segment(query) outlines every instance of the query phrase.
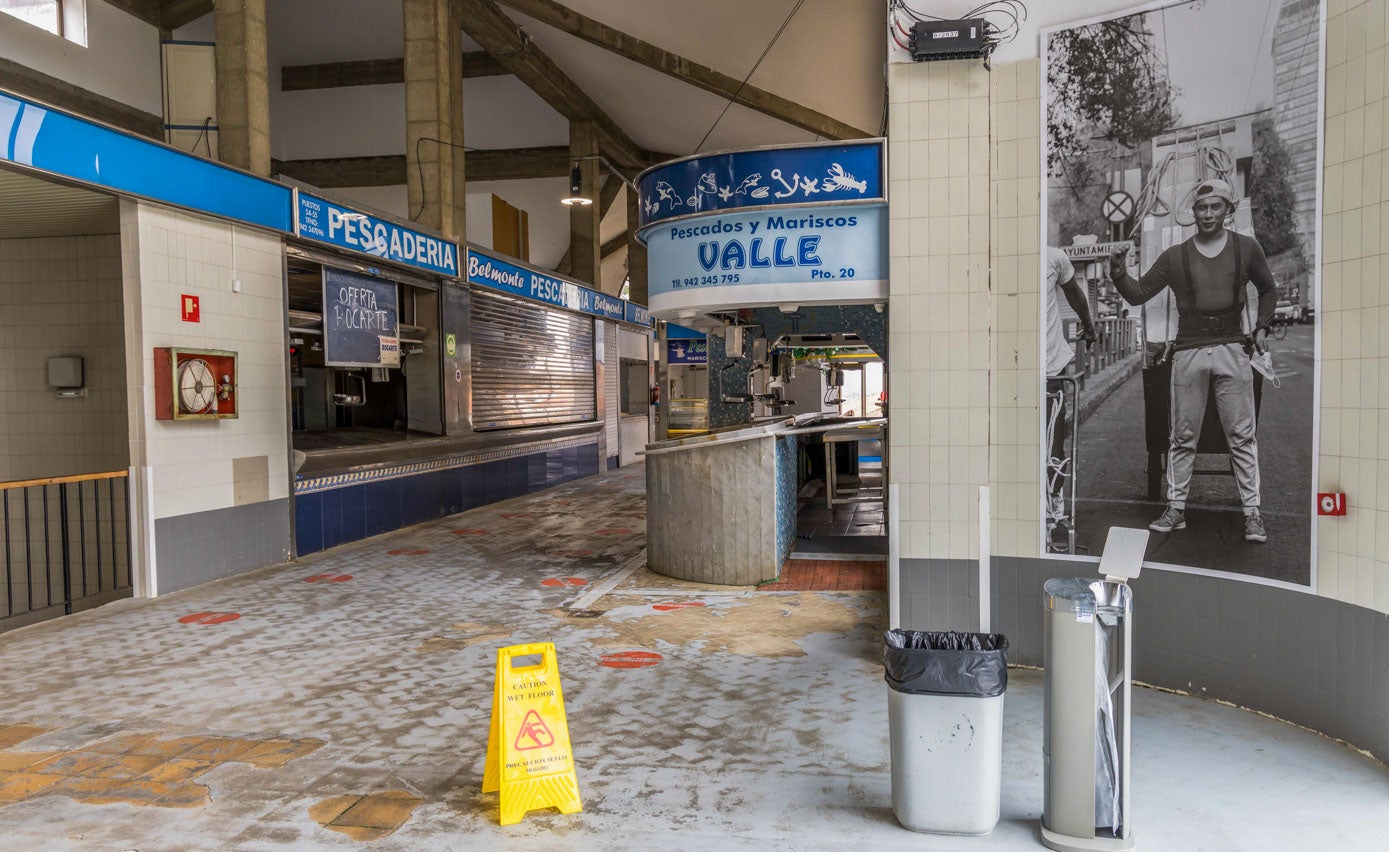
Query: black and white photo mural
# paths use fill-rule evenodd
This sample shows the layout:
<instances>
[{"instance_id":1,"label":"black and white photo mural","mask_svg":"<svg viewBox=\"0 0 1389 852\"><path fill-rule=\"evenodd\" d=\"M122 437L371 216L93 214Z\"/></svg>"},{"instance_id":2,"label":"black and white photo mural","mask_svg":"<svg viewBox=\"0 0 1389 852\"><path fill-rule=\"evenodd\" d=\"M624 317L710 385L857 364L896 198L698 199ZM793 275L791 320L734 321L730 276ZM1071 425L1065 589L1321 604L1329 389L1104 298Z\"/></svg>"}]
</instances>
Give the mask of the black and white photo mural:
<instances>
[{"instance_id":1,"label":"black and white photo mural","mask_svg":"<svg viewBox=\"0 0 1389 852\"><path fill-rule=\"evenodd\" d=\"M1313 585L1319 331L1319 212L1324 11L1319 0L1198 0L1159 4L1048 30L1042 34L1044 120L1041 313L1043 554L1097 559L1110 526L1150 528L1149 564L1181 570L1209 571L1300 587Z\"/></svg>"}]
</instances>

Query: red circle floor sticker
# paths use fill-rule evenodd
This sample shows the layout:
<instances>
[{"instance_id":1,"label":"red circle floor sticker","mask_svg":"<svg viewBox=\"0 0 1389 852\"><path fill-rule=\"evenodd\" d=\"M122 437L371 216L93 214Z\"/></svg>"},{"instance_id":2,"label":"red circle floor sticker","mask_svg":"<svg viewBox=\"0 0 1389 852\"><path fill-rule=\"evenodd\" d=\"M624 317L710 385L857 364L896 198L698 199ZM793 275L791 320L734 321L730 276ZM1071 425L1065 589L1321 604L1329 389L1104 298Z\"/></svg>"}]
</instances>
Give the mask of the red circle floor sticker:
<instances>
[{"instance_id":1,"label":"red circle floor sticker","mask_svg":"<svg viewBox=\"0 0 1389 852\"><path fill-rule=\"evenodd\" d=\"M324 582L337 583L349 581L353 579L352 575L347 574L327 573L323 573L304 578L303 582L308 583L320 583Z\"/></svg>"},{"instance_id":2,"label":"red circle floor sticker","mask_svg":"<svg viewBox=\"0 0 1389 852\"><path fill-rule=\"evenodd\" d=\"M663 657L658 653L646 651L622 651L603 655L600 659L600 665L611 668L626 669L648 667L657 665L663 661Z\"/></svg>"},{"instance_id":3,"label":"red circle floor sticker","mask_svg":"<svg viewBox=\"0 0 1389 852\"><path fill-rule=\"evenodd\" d=\"M664 602L653 605L653 609L664 612L688 608L706 607L708 605L703 602L695 601L682 601L678 602Z\"/></svg>"},{"instance_id":4,"label":"red circle floor sticker","mask_svg":"<svg viewBox=\"0 0 1389 852\"><path fill-rule=\"evenodd\" d=\"M177 620L183 624L192 624L211 625L225 623L239 619L241 614L233 612L204 612L183 616Z\"/></svg>"},{"instance_id":5,"label":"red circle floor sticker","mask_svg":"<svg viewBox=\"0 0 1389 852\"><path fill-rule=\"evenodd\" d=\"M579 587L589 585L586 579L578 577L566 577L564 578L548 578L541 581L541 586L551 587L570 586Z\"/></svg>"}]
</instances>

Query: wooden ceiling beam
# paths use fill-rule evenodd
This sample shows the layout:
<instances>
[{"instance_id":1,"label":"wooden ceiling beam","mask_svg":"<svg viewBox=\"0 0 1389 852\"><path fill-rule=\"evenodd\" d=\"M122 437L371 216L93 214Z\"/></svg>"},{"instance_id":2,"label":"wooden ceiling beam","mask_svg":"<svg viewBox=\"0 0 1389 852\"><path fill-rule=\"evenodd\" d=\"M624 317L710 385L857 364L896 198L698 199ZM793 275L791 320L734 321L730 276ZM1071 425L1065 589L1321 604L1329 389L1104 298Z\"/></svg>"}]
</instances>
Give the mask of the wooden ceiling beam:
<instances>
[{"instance_id":1,"label":"wooden ceiling beam","mask_svg":"<svg viewBox=\"0 0 1389 852\"><path fill-rule=\"evenodd\" d=\"M106 3L140 20L157 28L163 27L163 15L160 0L105 0Z\"/></svg>"},{"instance_id":2,"label":"wooden ceiling beam","mask_svg":"<svg viewBox=\"0 0 1389 852\"><path fill-rule=\"evenodd\" d=\"M281 91L290 91L386 84L404 83L404 58L398 58L364 60L289 66L282 66Z\"/></svg>"},{"instance_id":3,"label":"wooden ceiling beam","mask_svg":"<svg viewBox=\"0 0 1389 852\"><path fill-rule=\"evenodd\" d=\"M465 175L468 181L508 180L557 177L568 177L571 166L569 146L544 146L510 149L470 150L466 152Z\"/></svg>"},{"instance_id":4,"label":"wooden ceiling beam","mask_svg":"<svg viewBox=\"0 0 1389 852\"><path fill-rule=\"evenodd\" d=\"M624 231L602 244L600 252L601 259L605 259L621 250L627 248L629 240L628 235L628 231Z\"/></svg>"},{"instance_id":5,"label":"wooden ceiling beam","mask_svg":"<svg viewBox=\"0 0 1389 852\"><path fill-rule=\"evenodd\" d=\"M286 176L324 189L367 186L389 186L406 184L407 164L405 155L386 155L380 156L307 159L284 161L272 160L272 174Z\"/></svg>"},{"instance_id":6,"label":"wooden ceiling beam","mask_svg":"<svg viewBox=\"0 0 1389 852\"><path fill-rule=\"evenodd\" d=\"M772 117L831 139L848 139L865 138L876 135L780 96L751 85L746 85L740 80L668 51L576 12L552 0L499 0L503 4L558 30L603 48L627 59Z\"/></svg>"},{"instance_id":7,"label":"wooden ceiling beam","mask_svg":"<svg viewBox=\"0 0 1389 852\"><path fill-rule=\"evenodd\" d=\"M645 165L641 149L622 128L557 65L499 8L494 0L462 0L464 32L487 52L561 114L571 121L594 121L598 128L601 148L620 166L635 168Z\"/></svg>"},{"instance_id":8,"label":"wooden ceiling beam","mask_svg":"<svg viewBox=\"0 0 1389 852\"><path fill-rule=\"evenodd\" d=\"M281 91L292 91L367 85L398 84L404 82L404 59L397 58L362 60L289 66L282 67ZM497 61L482 51L464 52L462 59L462 75L464 79L506 75L510 73Z\"/></svg>"},{"instance_id":9,"label":"wooden ceiling beam","mask_svg":"<svg viewBox=\"0 0 1389 852\"><path fill-rule=\"evenodd\" d=\"M472 51L462 53L462 75L464 79L498 76L505 76L511 73L499 62L485 51Z\"/></svg>"},{"instance_id":10,"label":"wooden ceiling beam","mask_svg":"<svg viewBox=\"0 0 1389 852\"><path fill-rule=\"evenodd\" d=\"M406 182L406 159L404 155L308 159L272 162L272 171L323 188L400 185ZM528 148L473 150L465 152L465 173L469 181L494 181L539 178L564 177L568 175L571 163L567 145ZM607 197L608 188L605 184L602 197Z\"/></svg>"},{"instance_id":11,"label":"wooden ceiling beam","mask_svg":"<svg viewBox=\"0 0 1389 852\"><path fill-rule=\"evenodd\" d=\"M160 0L160 15L162 28L166 29L171 31L184 26L213 11L213 0Z\"/></svg>"}]
</instances>

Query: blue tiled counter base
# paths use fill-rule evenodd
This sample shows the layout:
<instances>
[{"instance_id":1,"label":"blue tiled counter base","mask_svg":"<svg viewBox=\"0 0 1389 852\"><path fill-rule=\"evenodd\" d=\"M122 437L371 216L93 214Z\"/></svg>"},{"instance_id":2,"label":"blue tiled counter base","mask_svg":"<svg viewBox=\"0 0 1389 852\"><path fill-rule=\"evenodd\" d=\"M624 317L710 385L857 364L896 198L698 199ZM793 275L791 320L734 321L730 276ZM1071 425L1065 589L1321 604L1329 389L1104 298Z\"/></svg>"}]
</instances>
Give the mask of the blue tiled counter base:
<instances>
[{"instance_id":1,"label":"blue tiled counter base","mask_svg":"<svg viewBox=\"0 0 1389 852\"><path fill-rule=\"evenodd\" d=\"M538 491L599 472L597 442L583 444L554 448L513 457L392 476L389 468L373 479L317 490L301 490L295 496L296 553L300 556Z\"/></svg>"}]
</instances>

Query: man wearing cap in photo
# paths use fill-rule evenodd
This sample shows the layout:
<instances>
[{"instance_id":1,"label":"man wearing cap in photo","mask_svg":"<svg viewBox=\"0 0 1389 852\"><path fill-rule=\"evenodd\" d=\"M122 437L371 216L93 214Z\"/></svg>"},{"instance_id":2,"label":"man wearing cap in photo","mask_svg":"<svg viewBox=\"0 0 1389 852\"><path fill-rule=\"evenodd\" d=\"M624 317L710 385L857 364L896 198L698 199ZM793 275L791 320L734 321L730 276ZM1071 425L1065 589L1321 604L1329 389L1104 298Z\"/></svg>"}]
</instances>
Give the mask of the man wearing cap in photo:
<instances>
[{"instance_id":1,"label":"man wearing cap in photo","mask_svg":"<svg viewBox=\"0 0 1389 852\"><path fill-rule=\"evenodd\" d=\"M1178 327L1172 355L1168 507L1149 529L1164 533L1186 528L1186 504L1209 391L1213 386L1218 414L1226 438L1245 517L1244 539L1263 543L1268 538L1260 509L1260 488L1253 383L1248 345L1261 354L1267 350L1266 339L1276 305L1276 289L1263 252L1255 239L1229 231L1225 225L1236 209L1233 187L1221 178L1201 181L1193 193L1192 209L1197 231L1191 238L1164 251L1149 271L1136 281L1126 273L1126 249L1110 256L1110 275L1117 290L1130 304L1141 305L1169 287L1178 311ZM1258 294L1257 316L1251 342L1241 326L1248 281L1253 283Z\"/></svg>"}]
</instances>

